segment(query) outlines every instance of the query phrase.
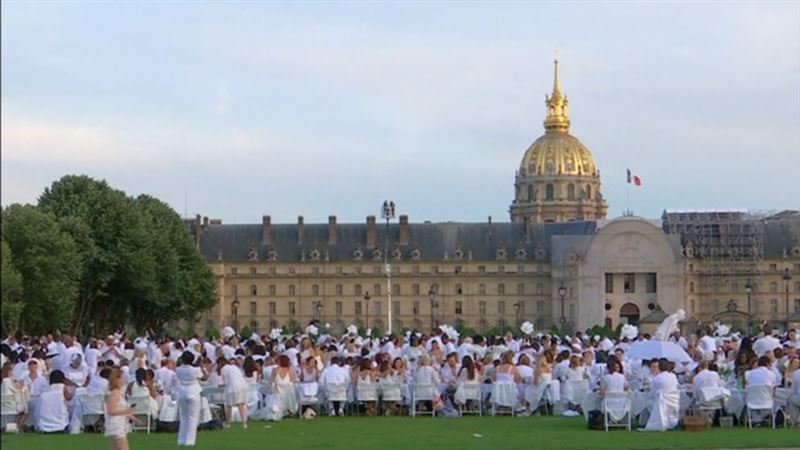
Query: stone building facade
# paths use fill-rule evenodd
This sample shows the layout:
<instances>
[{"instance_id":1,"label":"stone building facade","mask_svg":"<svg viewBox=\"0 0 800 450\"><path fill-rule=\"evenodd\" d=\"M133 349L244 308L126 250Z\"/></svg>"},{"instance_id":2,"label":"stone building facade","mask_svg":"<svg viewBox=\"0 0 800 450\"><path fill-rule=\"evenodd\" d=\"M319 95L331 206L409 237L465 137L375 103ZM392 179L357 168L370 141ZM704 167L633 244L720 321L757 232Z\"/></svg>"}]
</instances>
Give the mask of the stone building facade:
<instances>
[{"instance_id":1,"label":"stone building facade","mask_svg":"<svg viewBox=\"0 0 800 450\"><path fill-rule=\"evenodd\" d=\"M281 325L295 330L314 318L330 324L333 332L342 332L350 323L387 331L392 310L391 330L413 329L426 330L438 324L464 325L481 332L517 326L523 321L532 321L538 330L561 325L580 330L599 324L658 323L665 313L686 309L690 323L721 321L738 326L765 321L794 325L800 324L800 214L795 211L760 216L737 211L666 211L659 220L627 216L606 221L607 204L601 193L600 174L588 149L569 133L567 99L560 91L557 64L554 88L548 99L544 134L526 152L516 176L515 197L510 208L511 222L457 223L412 223L407 215L388 225L369 215L363 223L339 224L335 215L325 224L305 224L302 216L292 224L275 224L265 215L261 224L227 224L199 216L189 224L199 248L217 279L218 302L198 323L188 324L197 331L229 325L248 327L263 333ZM391 267L391 278L388 282L384 259Z\"/></svg>"}]
</instances>

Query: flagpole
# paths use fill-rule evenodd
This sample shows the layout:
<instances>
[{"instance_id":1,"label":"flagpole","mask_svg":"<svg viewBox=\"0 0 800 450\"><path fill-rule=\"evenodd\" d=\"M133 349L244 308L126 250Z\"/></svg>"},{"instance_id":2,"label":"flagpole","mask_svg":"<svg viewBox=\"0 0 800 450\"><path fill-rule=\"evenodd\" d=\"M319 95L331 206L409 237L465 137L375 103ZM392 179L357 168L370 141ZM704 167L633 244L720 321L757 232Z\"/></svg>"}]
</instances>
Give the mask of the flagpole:
<instances>
[{"instance_id":1,"label":"flagpole","mask_svg":"<svg viewBox=\"0 0 800 450\"><path fill-rule=\"evenodd\" d=\"M624 215L628 216L632 215L630 209L630 194L629 196L630 188L630 181L626 181L626 214Z\"/></svg>"}]
</instances>

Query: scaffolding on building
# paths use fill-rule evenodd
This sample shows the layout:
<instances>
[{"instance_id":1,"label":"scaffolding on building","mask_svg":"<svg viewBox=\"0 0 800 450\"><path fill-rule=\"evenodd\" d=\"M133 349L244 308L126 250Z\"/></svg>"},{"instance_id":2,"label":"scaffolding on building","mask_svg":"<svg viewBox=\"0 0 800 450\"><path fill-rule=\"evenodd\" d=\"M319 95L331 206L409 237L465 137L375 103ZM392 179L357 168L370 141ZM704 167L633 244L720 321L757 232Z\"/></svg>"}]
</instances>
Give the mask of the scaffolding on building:
<instances>
[{"instance_id":1,"label":"scaffolding on building","mask_svg":"<svg viewBox=\"0 0 800 450\"><path fill-rule=\"evenodd\" d=\"M752 286L758 286L761 278L764 256L764 214L740 210L698 211L665 210L662 216L663 228L666 233L679 235L685 258L689 260L698 260L694 273L701 278L702 292L718 298L726 293L739 290L732 285L734 279L749 279Z\"/></svg>"}]
</instances>

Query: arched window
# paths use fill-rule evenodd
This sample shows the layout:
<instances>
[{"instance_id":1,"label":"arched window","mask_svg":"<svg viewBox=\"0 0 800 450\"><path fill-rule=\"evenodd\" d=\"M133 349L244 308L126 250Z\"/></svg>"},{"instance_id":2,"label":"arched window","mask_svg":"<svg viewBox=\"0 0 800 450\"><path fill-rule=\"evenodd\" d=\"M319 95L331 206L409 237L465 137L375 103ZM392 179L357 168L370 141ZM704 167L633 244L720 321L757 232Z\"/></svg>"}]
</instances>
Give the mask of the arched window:
<instances>
[{"instance_id":1,"label":"arched window","mask_svg":"<svg viewBox=\"0 0 800 450\"><path fill-rule=\"evenodd\" d=\"M527 192L527 199L528 201L532 201L533 199L533 185L528 185Z\"/></svg>"},{"instance_id":2,"label":"arched window","mask_svg":"<svg viewBox=\"0 0 800 450\"><path fill-rule=\"evenodd\" d=\"M575 188L574 184L570 183L569 183L567 187L567 196L569 200L575 200Z\"/></svg>"},{"instance_id":3,"label":"arched window","mask_svg":"<svg viewBox=\"0 0 800 450\"><path fill-rule=\"evenodd\" d=\"M586 199L591 199L592 197L592 190L591 185L587 184L586 187L585 196L586 194Z\"/></svg>"},{"instance_id":4,"label":"arched window","mask_svg":"<svg viewBox=\"0 0 800 450\"><path fill-rule=\"evenodd\" d=\"M546 200L553 200L554 198L554 188L552 184L547 184L546 187Z\"/></svg>"}]
</instances>

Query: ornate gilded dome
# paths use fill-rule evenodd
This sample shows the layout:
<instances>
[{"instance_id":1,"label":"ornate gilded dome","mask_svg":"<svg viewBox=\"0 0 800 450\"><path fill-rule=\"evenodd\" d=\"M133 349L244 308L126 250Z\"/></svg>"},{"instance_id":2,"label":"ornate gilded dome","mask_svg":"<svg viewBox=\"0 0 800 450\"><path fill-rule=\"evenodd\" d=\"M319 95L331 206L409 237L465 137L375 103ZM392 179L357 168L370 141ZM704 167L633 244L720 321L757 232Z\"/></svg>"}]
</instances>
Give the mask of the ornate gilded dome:
<instances>
[{"instance_id":1,"label":"ornate gilded dome","mask_svg":"<svg viewBox=\"0 0 800 450\"><path fill-rule=\"evenodd\" d=\"M537 175L557 175L561 174L574 175L597 176L598 172L590 151L580 140L565 132L548 132L539 138L529 147L524 156L520 168L520 175L524 176Z\"/></svg>"},{"instance_id":2,"label":"ornate gilded dome","mask_svg":"<svg viewBox=\"0 0 800 450\"><path fill-rule=\"evenodd\" d=\"M521 176L540 175L572 175L597 176L598 172L590 151L580 140L569 134L568 100L566 96L561 93L558 66L558 59L555 63L554 85L552 94L546 97L547 116L544 122L546 133L535 141L528 149L523 158L519 172Z\"/></svg>"}]
</instances>

